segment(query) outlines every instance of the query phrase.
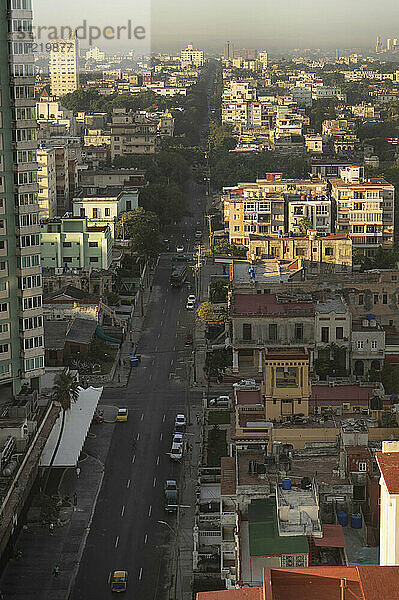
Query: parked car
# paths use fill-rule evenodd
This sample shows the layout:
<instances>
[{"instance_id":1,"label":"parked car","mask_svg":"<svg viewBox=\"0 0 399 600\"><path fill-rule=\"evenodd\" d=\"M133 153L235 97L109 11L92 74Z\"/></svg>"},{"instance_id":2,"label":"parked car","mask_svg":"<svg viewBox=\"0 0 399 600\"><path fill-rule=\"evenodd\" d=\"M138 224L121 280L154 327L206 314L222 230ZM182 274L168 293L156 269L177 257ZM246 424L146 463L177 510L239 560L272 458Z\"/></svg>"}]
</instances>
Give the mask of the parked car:
<instances>
[{"instance_id":1,"label":"parked car","mask_svg":"<svg viewBox=\"0 0 399 600\"><path fill-rule=\"evenodd\" d=\"M164 508L166 512L176 512L178 507L178 488L176 480L166 480L164 487Z\"/></svg>"},{"instance_id":2,"label":"parked car","mask_svg":"<svg viewBox=\"0 0 399 600\"><path fill-rule=\"evenodd\" d=\"M175 429L176 431L180 431L186 427L186 418L184 414L177 414L175 420Z\"/></svg>"},{"instance_id":3,"label":"parked car","mask_svg":"<svg viewBox=\"0 0 399 600\"><path fill-rule=\"evenodd\" d=\"M190 302L194 302L195 304L196 300L196 296L192 294L190 294L187 298L187 303Z\"/></svg>"},{"instance_id":4,"label":"parked car","mask_svg":"<svg viewBox=\"0 0 399 600\"><path fill-rule=\"evenodd\" d=\"M176 252L179 253L185 252L184 251L184 246L182 245L178 245L176 248Z\"/></svg>"},{"instance_id":5,"label":"parked car","mask_svg":"<svg viewBox=\"0 0 399 600\"><path fill-rule=\"evenodd\" d=\"M175 432L173 436L172 444L183 444L183 434L180 432Z\"/></svg>"},{"instance_id":6,"label":"parked car","mask_svg":"<svg viewBox=\"0 0 399 600\"><path fill-rule=\"evenodd\" d=\"M193 344L193 336L190 334L188 334L185 339L185 346L192 346Z\"/></svg>"},{"instance_id":7,"label":"parked car","mask_svg":"<svg viewBox=\"0 0 399 600\"><path fill-rule=\"evenodd\" d=\"M219 396L216 398L210 399L209 402L209 406L226 407L230 406L230 400L229 396Z\"/></svg>"},{"instance_id":8,"label":"parked car","mask_svg":"<svg viewBox=\"0 0 399 600\"><path fill-rule=\"evenodd\" d=\"M200 230L196 230L195 235L196 238L199 239L202 237L202 231Z\"/></svg>"},{"instance_id":9,"label":"parked car","mask_svg":"<svg viewBox=\"0 0 399 600\"><path fill-rule=\"evenodd\" d=\"M193 296L189 296L186 303L186 309L189 310L194 310L195 308L195 296L193 301Z\"/></svg>"},{"instance_id":10,"label":"parked car","mask_svg":"<svg viewBox=\"0 0 399 600\"><path fill-rule=\"evenodd\" d=\"M178 442L176 443L172 443L172 445L170 453L170 458L173 460L180 460L182 459L183 451L183 444L182 442Z\"/></svg>"}]
</instances>

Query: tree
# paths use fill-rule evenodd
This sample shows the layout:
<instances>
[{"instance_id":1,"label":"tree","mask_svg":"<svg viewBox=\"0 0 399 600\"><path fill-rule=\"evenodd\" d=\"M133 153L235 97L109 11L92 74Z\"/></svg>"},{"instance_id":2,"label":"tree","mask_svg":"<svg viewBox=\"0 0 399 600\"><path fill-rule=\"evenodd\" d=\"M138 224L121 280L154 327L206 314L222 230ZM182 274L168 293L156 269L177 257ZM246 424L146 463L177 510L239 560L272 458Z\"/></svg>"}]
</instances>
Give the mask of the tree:
<instances>
[{"instance_id":1,"label":"tree","mask_svg":"<svg viewBox=\"0 0 399 600\"><path fill-rule=\"evenodd\" d=\"M43 495L47 488L50 473L59 449L63 435L65 426L65 419L67 411L71 409L71 404L77 401L79 397L79 383L68 367L59 372L54 380L53 397L54 403L60 407L62 412L62 419L57 441L53 451L47 472L46 479L43 488Z\"/></svg>"},{"instance_id":2,"label":"tree","mask_svg":"<svg viewBox=\"0 0 399 600\"><path fill-rule=\"evenodd\" d=\"M308 230L312 228L312 224L310 218L308 217L304 217L299 221L298 225L302 234L306 235Z\"/></svg>"},{"instance_id":3,"label":"tree","mask_svg":"<svg viewBox=\"0 0 399 600\"><path fill-rule=\"evenodd\" d=\"M245 257L247 252L247 248L239 247L233 244L230 244L227 239L223 239L216 243L213 249L215 254L241 258Z\"/></svg>"},{"instance_id":4,"label":"tree","mask_svg":"<svg viewBox=\"0 0 399 600\"><path fill-rule=\"evenodd\" d=\"M132 253L135 252L140 256L144 257L146 260L154 258L158 255L160 246L160 235L159 218L154 212L146 211L141 206L134 210L123 214L121 220L116 223L116 233L119 238L130 239Z\"/></svg>"},{"instance_id":5,"label":"tree","mask_svg":"<svg viewBox=\"0 0 399 600\"><path fill-rule=\"evenodd\" d=\"M182 192L181 188L174 182L165 185L160 183L152 183L144 187L140 192L140 204L146 211L151 211L157 215L159 219L161 228L167 226L177 221L180 221L187 211L187 196Z\"/></svg>"},{"instance_id":6,"label":"tree","mask_svg":"<svg viewBox=\"0 0 399 600\"><path fill-rule=\"evenodd\" d=\"M210 298L212 302L227 302L227 280L223 279L214 279L210 282L209 289Z\"/></svg>"},{"instance_id":7,"label":"tree","mask_svg":"<svg viewBox=\"0 0 399 600\"><path fill-rule=\"evenodd\" d=\"M199 320L208 324L215 324L224 323L227 318L227 312L225 308L216 306L210 302L202 302L199 306L196 312L197 316Z\"/></svg>"}]
</instances>

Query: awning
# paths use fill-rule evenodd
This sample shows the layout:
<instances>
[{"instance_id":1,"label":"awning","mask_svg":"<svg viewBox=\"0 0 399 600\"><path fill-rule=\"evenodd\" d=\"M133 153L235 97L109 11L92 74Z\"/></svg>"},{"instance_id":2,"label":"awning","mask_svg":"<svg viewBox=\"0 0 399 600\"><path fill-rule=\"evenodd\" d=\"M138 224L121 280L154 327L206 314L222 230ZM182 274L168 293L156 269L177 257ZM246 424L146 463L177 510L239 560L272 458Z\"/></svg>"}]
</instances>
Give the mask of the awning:
<instances>
[{"instance_id":1,"label":"awning","mask_svg":"<svg viewBox=\"0 0 399 600\"><path fill-rule=\"evenodd\" d=\"M322 526L323 538L313 538L316 547L342 548L346 548L346 544L342 526L340 525L332 525L324 524Z\"/></svg>"}]
</instances>

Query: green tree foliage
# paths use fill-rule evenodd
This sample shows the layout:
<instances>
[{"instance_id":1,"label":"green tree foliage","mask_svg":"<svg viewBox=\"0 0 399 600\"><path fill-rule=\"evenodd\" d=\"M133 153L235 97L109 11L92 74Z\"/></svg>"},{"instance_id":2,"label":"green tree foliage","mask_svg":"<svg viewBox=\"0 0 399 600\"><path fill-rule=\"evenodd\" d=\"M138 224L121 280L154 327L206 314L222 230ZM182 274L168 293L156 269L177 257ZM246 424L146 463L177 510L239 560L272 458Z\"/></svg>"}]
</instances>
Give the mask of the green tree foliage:
<instances>
[{"instance_id":1,"label":"green tree foliage","mask_svg":"<svg viewBox=\"0 0 399 600\"><path fill-rule=\"evenodd\" d=\"M160 246L160 229L158 216L154 213L149 211L145 211L141 206L135 210L123 214L121 220L116 223L116 232L117 236L123 239L130 239L131 243L131 250L146 259L154 258L158 255Z\"/></svg>"},{"instance_id":2,"label":"green tree foliage","mask_svg":"<svg viewBox=\"0 0 399 600\"><path fill-rule=\"evenodd\" d=\"M211 301L216 303L219 302L227 302L227 280L219 278L217 279L212 279L209 286L209 292Z\"/></svg>"},{"instance_id":3,"label":"green tree foliage","mask_svg":"<svg viewBox=\"0 0 399 600\"><path fill-rule=\"evenodd\" d=\"M377 248L373 257L367 257L359 252L356 252L353 259L354 264L360 265L361 271L376 269L387 269L396 268L399 258L399 249L398 245L394 245L393 248L382 248L381 246Z\"/></svg>"},{"instance_id":4,"label":"green tree foliage","mask_svg":"<svg viewBox=\"0 0 399 600\"><path fill-rule=\"evenodd\" d=\"M214 244L213 250L214 254L239 258L243 258L246 257L247 249L242 247L239 247L233 244L230 244L227 239L223 239Z\"/></svg>"},{"instance_id":5,"label":"green tree foliage","mask_svg":"<svg viewBox=\"0 0 399 600\"><path fill-rule=\"evenodd\" d=\"M214 377L218 377L224 373L226 369L232 366L232 348L223 348L207 352L204 367L204 371L208 379Z\"/></svg>"},{"instance_id":6,"label":"green tree foliage","mask_svg":"<svg viewBox=\"0 0 399 600\"><path fill-rule=\"evenodd\" d=\"M202 302L199 306L196 312L197 316L199 320L208 324L223 323L227 320L227 312L225 308L218 307L210 302Z\"/></svg>"},{"instance_id":7,"label":"green tree foliage","mask_svg":"<svg viewBox=\"0 0 399 600\"><path fill-rule=\"evenodd\" d=\"M173 223L180 220L187 212L187 197L176 183L170 183L168 186L161 183L152 183L142 189L140 193L140 205L147 211L151 211L156 214L159 218L161 228L164 228Z\"/></svg>"}]
</instances>

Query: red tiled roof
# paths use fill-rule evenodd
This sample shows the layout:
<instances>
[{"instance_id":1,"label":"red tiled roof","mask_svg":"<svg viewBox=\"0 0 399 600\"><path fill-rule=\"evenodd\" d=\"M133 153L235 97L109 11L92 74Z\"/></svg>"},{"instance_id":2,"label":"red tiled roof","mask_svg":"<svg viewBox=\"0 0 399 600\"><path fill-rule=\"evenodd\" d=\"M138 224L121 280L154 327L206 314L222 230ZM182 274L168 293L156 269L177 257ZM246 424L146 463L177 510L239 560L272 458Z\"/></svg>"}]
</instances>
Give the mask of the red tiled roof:
<instances>
[{"instance_id":1,"label":"red tiled roof","mask_svg":"<svg viewBox=\"0 0 399 600\"><path fill-rule=\"evenodd\" d=\"M233 296L232 309L232 314L277 314L291 316L297 313L302 315L305 313L311 317L314 313L314 306L312 302L277 302L276 295L272 294L237 294Z\"/></svg>"},{"instance_id":2,"label":"red tiled roof","mask_svg":"<svg viewBox=\"0 0 399 600\"><path fill-rule=\"evenodd\" d=\"M197 600L263 600L263 587L255 587L251 588L246 588L227 590L220 591L202 592L197 593Z\"/></svg>"},{"instance_id":3,"label":"red tiled roof","mask_svg":"<svg viewBox=\"0 0 399 600\"><path fill-rule=\"evenodd\" d=\"M399 494L399 452L377 452L375 456L383 478L388 490L389 494Z\"/></svg>"},{"instance_id":4,"label":"red tiled roof","mask_svg":"<svg viewBox=\"0 0 399 600\"><path fill-rule=\"evenodd\" d=\"M237 392L237 405L246 405L263 404L263 400L262 395L260 390L251 390L247 391L241 390Z\"/></svg>"},{"instance_id":5,"label":"red tiled roof","mask_svg":"<svg viewBox=\"0 0 399 600\"><path fill-rule=\"evenodd\" d=\"M373 566L358 566L357 569L359 576L361 589L365 600L399 600L399 567L395 566L385 566L381 567Z\"/></svg>"},{"instance_id":6,"label":"red tiled roof","mask_svg":"<svg viewBox=\"0 0 399 600\"><path fill-rule=\"evenodd\" d=\"M341 233L332 233L324 237L323 239L346 239L349 237L347 233L343 232Z\"/></svg>"},{"instance_id":7,"label":"red tiled roof","mask_svg":"<svg viewBox=\"0 0 399 600\"><path fill-rule=\"evenodd\" d=\"M314 540L315 546L320 547L341 548L345 548L346 544L344 535L343 530L341 525L335 525L323 524L322 526L323 538L313 538Z\"/></svg>"},{"instance_id":8,"label":"red tiled roof","mask_svg":"<svg viewBox=\"0 0 399 600\"><path fill-rule=\"evenodd\" d=\"M369 400L374 394L374 386L362 386L354 384L352 385L337 385L333 387L326 385L316 385L318 384L312 386L312 394L310 400L311 403L319 403L327 400L329 404L340 404L343 402L360 402L367 404Z\"/></svg>"}]
</instances>

